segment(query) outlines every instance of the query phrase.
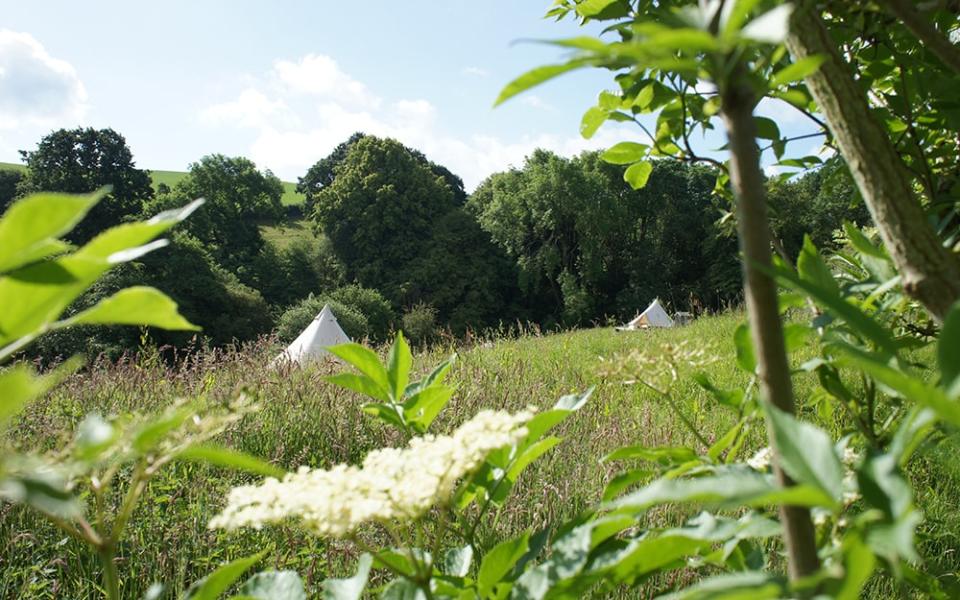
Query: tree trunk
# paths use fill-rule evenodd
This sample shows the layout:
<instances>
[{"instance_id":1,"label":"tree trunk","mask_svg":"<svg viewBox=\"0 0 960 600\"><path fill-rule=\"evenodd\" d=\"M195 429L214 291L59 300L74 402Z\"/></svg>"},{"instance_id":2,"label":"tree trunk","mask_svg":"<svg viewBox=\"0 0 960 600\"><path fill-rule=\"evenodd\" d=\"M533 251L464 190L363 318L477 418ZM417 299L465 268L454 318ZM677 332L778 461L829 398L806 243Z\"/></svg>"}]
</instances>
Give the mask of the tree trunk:
<instances>
[{"instance_id":1,"label":"tree trunk","mask_svg":"<svg viewBox=\"0 0 960 600\"><path fill-rule=\"evenodd\" d=\"M887 249L901 276L905 292L923 305L941 323L950 307L960 296L960 261L948 250L944 248L913 189L909 172L881 124L871 112L865 92L857 84L849 67L844 61L818 13L808 5L797 7L786 44L795 61L814 55L826 56L826 60L819 70L806 78L806 83L829 127L873 218Z\"/></svg>"},{"instance_id":2,"label":"tree trunk","mask_svg":"<svg viewBox=\"0 0 960 600\"><path fill-rule=\"evenodd\" d=\"M729 85L722 90L722 111L730 146L730 177L737 204L737 225L743 259L744 289L752 340L755 351L762 399L783 411L794 414L791 380L778 304L777 288L773 280L767 273L772 262L771 247L772 239L767 216L764 181L760 166L753 112L757 99L740 73L735 73ZM813 574L819 567L814 528L808 508L782 505L780 512L788 558L789 576L794 580ZM774 457L773 464L777 479L784 486L795 485L779 466L779 453L772 430L767 431Z\"/></svg>"}]
</instances>

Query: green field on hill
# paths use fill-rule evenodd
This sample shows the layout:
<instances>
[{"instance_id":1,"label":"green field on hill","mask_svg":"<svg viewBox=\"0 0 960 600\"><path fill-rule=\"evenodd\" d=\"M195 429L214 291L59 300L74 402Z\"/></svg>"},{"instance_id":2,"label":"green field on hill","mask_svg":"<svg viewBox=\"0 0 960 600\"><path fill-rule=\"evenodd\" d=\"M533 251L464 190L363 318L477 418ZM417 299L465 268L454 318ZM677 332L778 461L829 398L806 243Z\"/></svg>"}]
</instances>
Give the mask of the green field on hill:
<instances>
[{"instance_id":1,"label":"green field on hill","mask_svg":"<svg viewBox=\"0 0 960 600\"><path fill-rule=\"evenodd\" d=\"M186 176L186 172L160 170L151 170L150 172L154 190L162 183L172 187ZM300 205L305 199L303 195L296 192L296 183L290 182L283 182L284 193L281 199L284 206ZM27 168L23 165L18 163L0 162L0 169L10 169L22 171Z\"/></svg>"},{"instance_id":2,"label":"green field on hill","mask_svg":"<svg viewBox=\"0 0 960 600\"><path fill-rule=\"evenodd\" d=\"M440 432L451 430L483 408L520 409L532 404L544 410L562 395L598 386L588 406L563 423L556 434L565 440L519 480L510 509L481 533L495 538L560 522L596 505L605 484L625 465L599 462L606 453L624 445L697 445L664 403L646 388L605 380L597 373L604 361L631 349L643 349L656 356L666 344L688 344L725 357L732 353L732 333L744 316L731 313L703 318L684 328L619 333L607 328L542 335L530 331L516 338L494 334L485 341L455 348L439 346L415 353L414 372L423 374L455 350L460 354L450 377L458 391L438 422ZM264 344L238 351L206 353L173 370L148 354L137 362L95 366L69 380L47 398L32 405L9 433L20 446L50 450L91 411L106 415L158 411L179 397L202 397L212 404L229 400L243 388L256 396L263 407L223 434L218 442L263 458L286 470L300 466L329 467L340 462L357 463L371 450L401 443L396 434L361 412L362 398L325 382L323 377L344 367L328 364L279 372L267 366L277 346ZM230 533L207 530L206 523L218 512L230 487L253 478L194 463L173 463L152 482L118 554L125 598L141 598L151 584L162 580L170 590L182 590L219 563L272 547L272 567L299 571L314 598L324 577L349 574L358 556L350 545L313 537L295 528L278 527ZM0 564L0 597L19 597L92 599L101 597L89 584L99 578L99 566L81 545L19 507L8 507L0 524L0 544L7 548L7 560ZM939 544L920 548L924 559L934 569L951 563L947 552L960 535L960 516L954 508L960 489L944 455L923 454L911 472L926 513L923 529L938 532ZM737 418L686 377L675 390L690 418L712 439ZM732 389L746 383L746 375L727 359L705 367L714 383ZM669 509L649 514L650 523L677 524L685 512ZM811 399L816 384L811 374L796 377L798 399ZM896 594L889 581L877 578L868 597L883 598ZM763 432L757 430L741 454L748 457L763 443ZM811 346L794 358L803 361L814 354ZM621 597L636 597L637 590L622 590ZM839 418L825 425L838 431ZM665 582L649 581L650 591Z\"/></svg>"}]
</instances>

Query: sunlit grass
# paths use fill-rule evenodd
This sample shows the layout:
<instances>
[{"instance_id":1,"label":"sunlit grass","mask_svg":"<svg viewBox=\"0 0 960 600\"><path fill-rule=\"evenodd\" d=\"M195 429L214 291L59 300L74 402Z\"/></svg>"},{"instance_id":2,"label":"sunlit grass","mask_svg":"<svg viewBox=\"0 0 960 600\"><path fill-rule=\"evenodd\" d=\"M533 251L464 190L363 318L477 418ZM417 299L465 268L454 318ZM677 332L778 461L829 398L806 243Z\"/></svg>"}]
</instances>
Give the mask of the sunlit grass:
<instances>
[{"instance_id":1,"label":"sunlit grass","mask_svg":"<svg viewBox=\"0 0 960 600\"><path fill-rule=\"evenodd\" d=\"M524 475L499 523L487 523L480 534L488 539L559 523L597 504L604 486L620 467L598 462L603 455L623 445L696 445L692 436L652 393L639 386L601 380L597 371L602 359L637 347L654 351L664 343L686 342L711 349L723 358L706 368L715 384L728 389L744 385L748 379L733 362L732 333L743 315L732 313L700 319L685 328L618 333L608 327L545 335L499 336L456 349L459 356L450 377L459 390L434 427L447 432L483 408L550 407L559 396L597 386L590 404L567 420L557 432L565 441ZM210 403L230 398L245 388L259 397L264 408L224 435L221 442L292 470L301 464L323 468L339 462L359 462L370 449L402 443L397 436L361 413L362 398L326 383L322 377L342 368L331 364L279 372L266 367L275 349L263 344L239 351L201 353L173 370L154 357L115 366L97 365L68 381L48 398L32 406L12 433L14 442L26 447L51 449L65 442L60 431L71 430L87 412L157 411L178 396L202 396ZM193 464L173 464L153 482L119 551L125 597L138 598L152 582L161 581L178 591L222 561L272 547L266 566L298 570L314 594L323 578L347 574L357 555L347 543L328 543L292 529L277 528L256 532L228 533L207 531L206 522L221 509L228 488L251 477ZM0 597L97 598L98 565L85 549L18 508L1 507L0 542L5 547L0 573ZM956 541L960 528L954 508L958 490L955 477L946 476L940 457L924 457L914 475L927 515L938 523L940 545L928 549L939 554ZM735 414L714 404L694 383L684 379L674 390L688 414L710 441L732 424ZM438 345L415 355L415 370L423 373L448 356L455 348ZM803 405L815 390L812 376L796 377L797 398ZM654 518L667 522L681 519L681 512L659 511ZM763 431L757 431L747 454L763 443ZM945 564L943 555L930 557L938 564Z\"/></svg>"}]
</instances>

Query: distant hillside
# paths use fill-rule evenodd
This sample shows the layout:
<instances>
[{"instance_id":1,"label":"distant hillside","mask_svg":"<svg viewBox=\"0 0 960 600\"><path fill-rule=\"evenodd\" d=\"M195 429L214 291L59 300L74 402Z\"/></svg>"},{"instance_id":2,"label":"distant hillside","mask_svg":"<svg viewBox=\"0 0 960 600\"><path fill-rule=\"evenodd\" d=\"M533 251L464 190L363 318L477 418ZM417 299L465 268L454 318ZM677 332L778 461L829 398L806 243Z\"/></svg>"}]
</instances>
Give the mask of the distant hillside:
<instances>
[{"instance_id":1,"label":"distant hillside","mask_svg":"<svg viewBox=\"0 0 960 600\"><path fill-rule=\"evenodd\" d=\"M160 183L164 183L172 188L179 181L186 176L186 172L156 170L151 172L152 181L155 189ZM284 192L281 201L286 206L303 204L305 197L295 191L296 183L288 182L283 182ZM26 166L16 163L0 162L0 169L11 169L21 171L25 170Z\"/></svg>"}]
</instances>

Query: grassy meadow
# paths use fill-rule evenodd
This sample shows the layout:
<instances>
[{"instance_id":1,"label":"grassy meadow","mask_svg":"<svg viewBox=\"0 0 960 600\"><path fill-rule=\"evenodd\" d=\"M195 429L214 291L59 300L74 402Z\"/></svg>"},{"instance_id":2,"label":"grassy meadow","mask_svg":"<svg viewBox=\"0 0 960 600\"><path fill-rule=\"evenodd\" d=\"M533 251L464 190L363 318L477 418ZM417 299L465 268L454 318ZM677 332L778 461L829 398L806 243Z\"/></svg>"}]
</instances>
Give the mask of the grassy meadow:
<instances>
[{"instance_id":1,"label":"grassy meadow","mask_svg":"<svg viewBox=\"0 0 960 600\"><path fill-rule=\"evenodd\" d=\"M172 187L183 178L187 176L187 172L160 170L149 170L154 190L162 183ZM301 205L306 197L296 191L296 183L290 182L282 182L284 191L281 201L284 206ZM7 170L26 171L26 166L18 163L0 162L0 170Z\"/></svg>"},{"instance_id":2,"label":"grassy meadow","mask_svg":"<svg viewBox=\"0 0 960 600\"><path fill-rule=\"evenodd\" d=\"M415 353L415 372L424 373L455 350L459 355L451 376L459 390L435 427L446 432L482 408L550 407L559 396L597 386L590 403L560 426L561 444L523 476L500 520L484 525L487 539L558 523L594 505L619 465L598 463L602 455L627 444L660 445L696 444L672 413L646 388L602 380L598 373L603 360L636 347L654 352L665 343L686 343L706 348L724 358L706 367L714 382L729 389L747 383L732 359L732 333L743 315L729 313L701 319L684 328L620 333L604 328L541 335L534 331L446 348L442 343ZM266 459L288 470L301 465L327 467L340 462L359 462L371 449L399 443L398 437L360 411L361 398L325 382L324 376L343 368L329 363L278 372L265 367L277 348L266 343L242 349L200 353L172 369L153 355L114 365L94 364L30 407L12 430L14 444L51 451L63 443L56 432L71 430L89 411L104 414L158 411L178 397L197 397L214 404L246 390L258 398L263 407L224 434L219 442ZM289 527L231 533L208 531L205 523L218 512L230 487L255 478L193 463L173 463L153 481L133 520L119 551L124 597L139 598L153 582L162 581L172 590L182 590L218 563L270 548L264 567L294 569L302 575L313 598L323 578L351 573L357 552L347 543L323 541ZM98 598L99 564L79 544L17 507L4 504L0 527L0 598ZM959 544L960 518L956 510L957 478L947 465L957 456L922 456L913 472L922 505L928 509L925 531L938 531L939 540L922 548L931 571L956 571L956 558L945 553ZM735 415L714 403L690 381L681 381L675 389L691 418L711 437L731 424ZM623 592L625 597L651 597L680 581L653 581L643 588ZM798 401L806 403L815 389L811 377L797 376ZM875 582L874 598L897 594L889 581ZM677 522L680 512L655 511L650 519ZM750 453L763 444L763 431L755 431Z\"/></svg>"},{"instance_id":3,"label":"grassy meadow","mask_svg":"<svg viewBox=\"0 0 960 600\"><path fill-rule=\"evenodd\" d=\"M172 187L183 178L187 176L187 172L157 170L151 170L150 173L154 190L162 183ZM296 191L297 183L282 181L284 192L281 201L284 206L290 206L302 204L305 198L304 196Z\"/></svg>"}]
</instances>

